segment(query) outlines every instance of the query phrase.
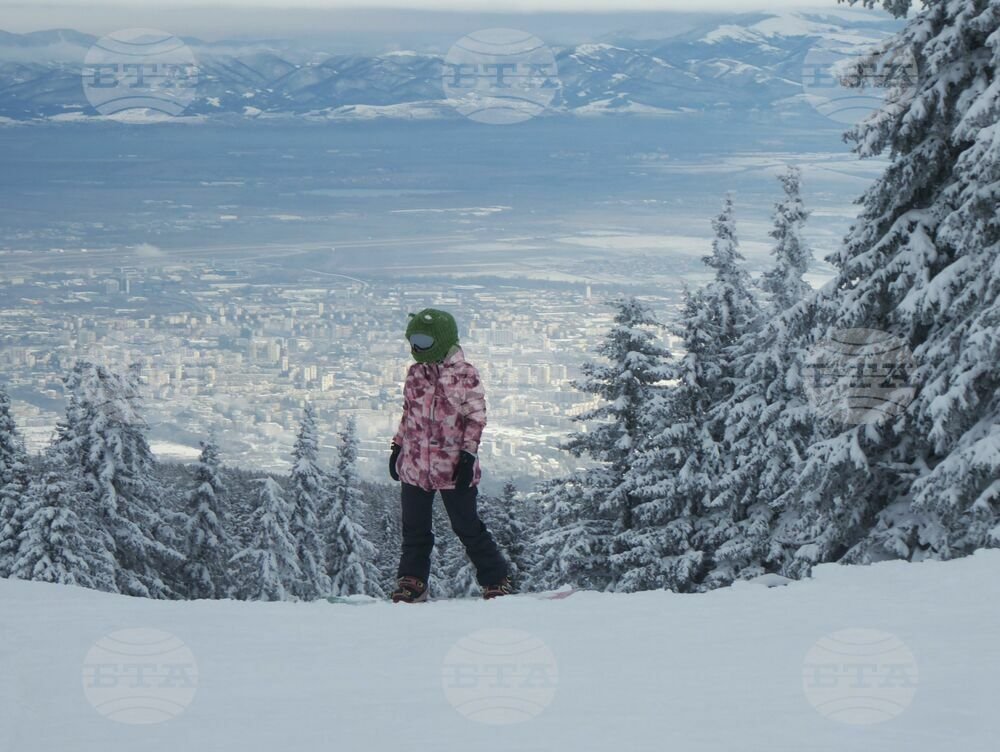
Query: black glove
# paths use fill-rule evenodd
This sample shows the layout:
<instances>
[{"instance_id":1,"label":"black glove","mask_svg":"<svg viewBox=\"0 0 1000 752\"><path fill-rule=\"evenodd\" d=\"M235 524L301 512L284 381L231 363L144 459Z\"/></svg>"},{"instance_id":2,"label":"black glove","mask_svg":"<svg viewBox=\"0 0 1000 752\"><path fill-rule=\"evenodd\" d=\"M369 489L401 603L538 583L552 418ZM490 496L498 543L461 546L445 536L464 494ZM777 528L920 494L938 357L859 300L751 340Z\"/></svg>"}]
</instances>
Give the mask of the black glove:
<instances>
[{"instance_id":1,"label":"black glove","mask_svg":"<svg viewBox=\"0 0 1000 752\"><path fill-rule=\"evenodd\" d=\"M476 460L476 456L463 450L460 455L453 477L456 491L464 491L470 488L474 475L474 468Z\"/></svg>"},{"instance_id":2,"label":"black glove","mask_svg":"<svg viewBox=\"0 0 1000 752\"><path fill-rule=\"evenodd\" d=\"M389 461L389 474L394 481L399 481L400 479L396 467L397 461L401 452L402 447L394 442L391 445L391 453Z\"/></svg>"}]
</instances>

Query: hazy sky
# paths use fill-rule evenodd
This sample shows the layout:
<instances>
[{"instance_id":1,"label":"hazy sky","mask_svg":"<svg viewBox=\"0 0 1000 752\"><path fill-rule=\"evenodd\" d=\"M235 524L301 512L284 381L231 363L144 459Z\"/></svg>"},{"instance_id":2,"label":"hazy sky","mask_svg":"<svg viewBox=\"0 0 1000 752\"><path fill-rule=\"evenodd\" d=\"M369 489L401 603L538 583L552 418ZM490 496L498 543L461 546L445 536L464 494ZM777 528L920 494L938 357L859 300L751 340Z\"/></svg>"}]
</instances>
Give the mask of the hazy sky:
<instances>
[{"instance_id":1,"label":"hazy sky","mask_svg":"<svg viewBox=\"0 0 1000 752\"><path fill-rule=\"evenodd\" d=\"M580 11L589 12L598 11L611 12L628 9L649 11L656 10L702 11L713 10L755 10L824 5L816 0L806 3L801 0L701 0L694 4L687 0L392 0L388 2L376 2L361 0L293 0L287 3L276 0L155 0L120 0L102 3L91 0L63 0L55 3L0 0L0 11L18 7L42 12L47 8L55 9L112 7L127 8L179 8L187 9L228 7L233 8L273 8L286 10L294 8L370 8L381 6L410 9L486 12Z\"/></svg>"},{"instance_id":2,"label":"hazy sky","mask_svg":"<svg viewBox=\"0 0 1000 752\"><path fill-rule=\"evenodd\" d=\"M507 25L545 35L550 42L561 36L583 39L589 31L622 28L660 33L673 22L664 22L662 11L682 12L689 19L703 13L772 11L805 7L842 11L847 7L832 0L673 0L374 0L216 0L35 0L0 0L0 30L22 33L44 29L69 28L98 35L125 28L138 27L154 28L209 39L249 36L344 35L349 43L368 44L366 36L395 35L400 45L421 34L453 35L478 28ZM670 14L678 26L683 24L681 17Z\"/></svg>"}]
</instances>

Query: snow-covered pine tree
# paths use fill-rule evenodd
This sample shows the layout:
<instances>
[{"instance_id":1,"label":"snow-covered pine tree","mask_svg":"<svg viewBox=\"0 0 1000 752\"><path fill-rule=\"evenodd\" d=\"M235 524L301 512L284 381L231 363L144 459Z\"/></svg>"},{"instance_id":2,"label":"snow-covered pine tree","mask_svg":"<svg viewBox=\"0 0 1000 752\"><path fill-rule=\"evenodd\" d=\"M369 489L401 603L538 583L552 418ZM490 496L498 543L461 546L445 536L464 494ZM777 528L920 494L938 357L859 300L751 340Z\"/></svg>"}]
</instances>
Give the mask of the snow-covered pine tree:
<instances>
[{"instance_id":1,"label":"snow-covered pine tree","mask_svg":"<svg viewBox=\"0 0 1000 752\"><path fill-rule=\"evenodd\" d=\"M716 338L709 351L715 359L715 365L706 370L717 370L717 377L708 393L710 411L706 417L704 443L716 445L702 453L703 460L710 463L701 468L702 475L713 478L710 496L699 520L698 549L709 552L712 559L703 587L710 588L728 582L728 572L723 568L720 576L714 565L714 552L727 541L738 535L734 513L722 483L735 469L735 457L727 452L724 443L725 415L713 409L729 400L742 379L737 360L739 342L760 326L761 314L749 276L744 267L736 234L733 201L730 193L724 197L722 213L711 222L715 234L711 254L703 258L704 263L715 270L715 278L700 291L701 304L709 317L709 330Z\"/></svg>"},{"instance_id":2,"label":"snow-covered pine tree","mask_svg":"<svg viewBox=\"0 0 1000 752\"><path fill-rule=\"evenodd\" d=\"M293 462L289 485L289 500L292 510L290 528L294 539L302 577L292 587L293 594L304 600L311 600L331 594L331 583L328 575L324 544L321 533L320 509L325 491L324 474L318 464L319 442L315 411L312 405L306 404L293 452Z\"/></svg>"},{"instance_id":3,"label":"snow-covered pine tree","mask_svg":"<svg viewBox=\"0 0 1000 752\"><path fill-rule=\"evenodd\" d=\"M234 550L241 550L249 545L253 536L253 518L256 500L256 479L250 470L233 467L223 467L222 472L225 479L224 506L229 512L229 531L233 540Z\"/></svg>"},{"instance_id":4,"label":"snow-covered pine tree","mask_svg":"<svg viewBox=\"0 0 1000 752\"><path fill-rule=\"evenodd\" d=\"M611 580L609 556L612 522L607 514L599 510L606 486L602 485L595 469L579 467L573 475L538 484L539 502L543 509L543 523L533 540L532 549L539 562L529 584L531 590L544 590L555 589L565 584L588 589L603 589L608 587Z\"/></svg>"},{"instance_id":5,"label":"snow-covered pine tree","mask_svg":"<svg viewBox=\"0 0 1000 752\"><path fill-rule=\"evenodd\" d=\"M451 598L459 598L480 596L482 591L477 579L476 569L465 553L464 548L456 538L448 548L449 557L443 562L446 586L443 591Z\"/></svg>"},{"instance_id":6,"label":"snow-covered pine tree","mask_svg":"<svg viewBox=\"0 0 1000 752\"><path fill-rule=\"evenodd\" d=\"M773 227L769 234L776 242L770 253L774 256L774 266L761 276L760 287L771 296L770 305L772 313L784 312L811 292L811 287L803 278L812 259L812 253L803 235L803 229L810 212L805 210L801 195L801 172L796 166L790 166L785 173L778 175L785 195L783 199L775 204L773 215Z\"/></svg>"},{"instance_id":7,"label":"snow-covered pine tree","mask_svg":"<svg viewBox=\"0 0 1000 752\"><path fill-rule=\"evenodd\" d=\"M794 520L783 517L780 500L793 483L798 461L811 439L815 418L802 392L801 345L814 326L812 304L802 303L812 291L804 279L812 254L802 235L807 213L801 200L799 170L793 168L779 176L785 195L774 210L774 267L763 274L761 285L770 295L767 320L758 328L754 327L739 340L731 356L734 369L733 392L728 400L713 405L712 419L723 426L722 451L729 457L728 470L717 483L716 504L728 510L730 521L716 542L709 582L717 585L782 569L784 553L780 540L786 526L794 527Z\"/></svg>"},{"instance_id":8,"label":"snow-covered pine tree","mask_svg":"<svg viewBox=\"0 0 1000 752\"><path fill-rule=\"evenodd\" d=\"M671 331L683 342L684 356L669 366L666 377L674 383L660 392L645 417L650 440L634 462L629 477L637 498L636 519L622 562L624 575L619 589L634 590L663 587L682 592L716 586L711 577L714 550L733 534L734 520L723 493L722 481L732 469L732 460L723 454L724 420L711 409L730 398L740 378L734 361L739 340L759 325L760 313L739 249L731 194L726 194L720 214L712 222L714 234L712 253L702 259L715 272L713 280L696 292L685 290L681 315Z\"/></svg>"},{"instance_id":9,"label":"snow-covered pine tree","mask_svg":"<svg viewBox=\"0 0 1000 752\"><path fill-rule=\"evenodd\" d=\"M699 539L700 520L712 497L715 480L713 470L719 466L718 445L708 431L707 414L720 388L721 369L715 318L702 293L684 288L682 313L670 329L680 340L685 353L681 359L669 363L671 384L656 394L647 413L650 439L637 455L630 472L630 479L639 502L635 509L636 529L632 531L626 572L618 586L625 591L664 588L682 593L699 589L709 560Z\"/></svg>"},{"instance_id":10,"label":"snow-covered pine tree","mask_svg":"<svg viewBox=\"0 0 1000 752\"><path fill-rule=\"evenodd\" d=\"M212 599L225 597L229 588L228 563L234 552L233 541L228 529L228 511L224 505L224 489L219 475L220 463L218 446L213 438L201 442L201 452L194 474L195 488L187 494L185 505L184 551L185 559L182 569L182 592L188 599Z\"/></svg>"},{"instance_id":11,"label":"snow-covered pine tree","mask_svg":"<svg viewBox=\"0 0 1000 752\"><path fill-rule=\"evenodd\" d=\"M234 573L233 595L241 599L274 601L290 599L292 595L292 587L301 577L295 542L290 530L291 509L284 497L284 492L275 479L269 476L257 481L257 504L251 522L252 533L250 544L232 557L231 563Z\"/></svg>"},{"instance_id":12,"label":"snow-covered pine tree","mask_svg":"<svg viewBox=\"0 0 1000 752\"><path fill-rule=\"evenodd\" d=\"M380 575L379 582L388 593L395 587L401 548L401 527L400 508L398 498L379 496L371 527L374 533L373 540L376 550L375 563ZM397 490L395 496L399 496Z\"/></svg>"},{"instance_id":13,"label":"snow-covered pine tree","mask_svg":"<svg viewBox=\"0 0 1000 752\"><path fill-rule=\"evenodd\" d=\"M524 504L515 484L509 480L503 484L500 498L489 497L483 509L484 517L490 530L510 564L510 576L516 587L521 589L521 583L529 578L531 570L526 522L524 518Z\"/></svg>"},{"instance_id":14,"label":"snow-covered pine tree","mask_svg":"<svg viewBox=\"0 0 1000 752\"><path fill-rule=\"evenodd\" d=\"M729 356L741 337L756 326L760 317L759 306L754 294L749 276L744 267L736 231L732 194L726 194L720 214L711 221L715 237L712 243L712 253L702 258L703 262L715 271L714 279L708 283L702 291L702 296L713 325L712 329L720 354L721 381L717 385L723 393L732 386L727 382L734 368Z\"/></svg>"},{"instance_id":15,"label":"snow-covered pine tree","mask_svg":"<svg viewBox=\"0 0 1000 752\"><path fill-rule=\"evenodd\" d=\"M629 471L647 438L645 419L656 384L668 376L664 361L669 353L657 341L654 331L661 326L646 306L632 297L611 302L616 311L613 325L596 352L606 361L584 363L583 378L575 383L576 388L601 399L600 406L574 418L587 423L590 430L573 435L565 447L576 456L588 458L594 464L561 481L546 484L542 500L550 523L537 540L541 556L538 585L546 589L567 583L599 590L614 588L630 566L629 550L637 499Z\"/></svg>"},{"instance_id":16,"label":"snow-covered pine tree","mask_svg":"<svg viewBox=\"0 0 1000 752\"><path fill-rule=\"evenodd\" d=\"M53 453L80 482L79 512L101 536L93 541L94 546L104 546L117 562L117 590L126 594L149 597L170 597L174 594L168 584L183 562L183 555L169 544L171 535L157 506L160 493L154 473L154 460L145 436L145 426L140 416L140 386L138 370L134 367L123 373L115 373L102 366L80 360L64 381L70 396L65 419L60 425Z\"/></svg>"},{"instance_id":17,"label":"snow-covered pine tree","mask_svg":"<svg viewBox=\"0 0 1000 752\"><path fill-rule=\"evenodd\" d=\"M340 433L340 457L335 478L332 483L332 501L324 525L327 537L326 561L332 585L332 592L336 595L364 594L379 597L385 596L380 574L376 564L376 552L363 525L362 494L358 484L356 465L358 446L357 432L355 422L352 417Z\"/></svg>"},{"instance_id":18,"label":"snow-covered pine tree","mask_svg":"<svg viewBox=\"0 0 1000 752\"><path fill-rule=\"evenodd\" d=\"M8 577L11 573L18 548L20 535L26 510L28 486L28 471L26 454L11 411L11 403L8 392L0 385L0 577Z\"/></svg>"},{"instance_id":19,"label":"snow-covered pine tree","mask_svg":"<svg viewBox=\"0 0 1000 752\"><path fill-rule=\"evenodd\" d=\"M77 513L80 489L77 478L65 479L64 472L50 471L46 472L38 482L32 485L19 538L19 546L10 574L21 579L79 586L111 591L115 590L117 565L113 557L105 547L93 543L101 538L92 528L92 522Z\"/></svg>"},{"instance_id":20,"label":"snow-covered pine tree","mask_svg":"<svg viewBox=\"0 0 1000 752\"><path fill-rule=\"evenodd\" d=\"M861 62L855 81L886 80L891 86L884 106L846 134L861 158L888 153L891 164L860 199L862 209L841 250L827 259L838 268L834 294L821 303L832 327L863 327L891 332L908 343L917 366L910 378L917 395L904 411L879 423L847 428L825 424L822 439L810 445L796 493L810 519L793 569L804 573L814 562L834 560L865 562L888 557L911 559L961 556L981 546L1000 544L1000 275L1000 124L1000 5L994 0L956 0L925 4L879 54ZM885 9L902 18L910 8L909 0L885 0ZM901 65L913 56L917 80L900 75Z\"/></svg>"}]
</instances>

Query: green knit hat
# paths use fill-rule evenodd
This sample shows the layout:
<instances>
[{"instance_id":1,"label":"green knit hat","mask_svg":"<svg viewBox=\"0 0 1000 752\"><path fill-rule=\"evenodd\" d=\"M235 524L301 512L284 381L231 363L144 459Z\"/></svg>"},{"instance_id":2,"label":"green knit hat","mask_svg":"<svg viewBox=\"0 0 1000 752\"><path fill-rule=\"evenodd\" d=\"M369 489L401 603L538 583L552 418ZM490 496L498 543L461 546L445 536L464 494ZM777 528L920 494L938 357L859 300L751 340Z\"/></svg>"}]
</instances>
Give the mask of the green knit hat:
<instances>
[{"instance_id":1,"label":"green knit hat","mask_svg":"<svg viewBox=\"0 0 1000 752\"><path fill-rule=\"evenodd\" d=\"M433 345L427 350L416 350L411 347L411 354L417 362L424 363L443 361L453 346L457 345L459 341L457 325L452 315L442 310L427 308L415 314L411 313L405 335L408 341L413 334L426 334L434 339Z\"/></svg>"}]
</instances>

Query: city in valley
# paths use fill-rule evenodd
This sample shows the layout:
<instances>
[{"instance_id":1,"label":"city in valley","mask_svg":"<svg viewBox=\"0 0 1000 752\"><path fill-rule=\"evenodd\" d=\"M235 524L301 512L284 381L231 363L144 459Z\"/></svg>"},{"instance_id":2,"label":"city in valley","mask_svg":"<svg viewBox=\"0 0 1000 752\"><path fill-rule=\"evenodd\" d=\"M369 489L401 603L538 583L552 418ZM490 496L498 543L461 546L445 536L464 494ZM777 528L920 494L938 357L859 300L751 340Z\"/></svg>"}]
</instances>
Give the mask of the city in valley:
<instances>
[{"instance_id":1,"label":"city in valley","mask_svg":"<svg viewBox=\"0 0 1000 752\"><path fill-rule=\"evenodd\" d=\"M577 468L583 461L560 448L570 433L587 427L571 420L596 403L572 384L607 333L614 311L605 303L628 294L640 297L664 324L674 323L683 287L697 288L713 277L701 258L712 250L712 224L728 191L735 196L737 232L748 271L756 275L771 266L773 211L782 189L775 178L793 164L803 169L804 203L813 213L804 229L815 259L805 277L815 287L829 279L832 269L822 260L838 243L856 209L847 200L869 182L882 160L857 161L842 143L836 122L777 132L771 124L687 119L538 118L515 129L486 129L466 120L321 124L293 121L187 124L179 122L132 126L114 123L0 128L0 147L13 158L0 179L6 190L0 217L0 370L31 452L44 449L65 409L62 380L79 358L140 371L145 390L143 413L152 447L161 460L194 461L201 439L216 434L226 464L285 472L304 405L315 405L329 462L335 461L336 430L355 415L361 440L360 469L368 479L385 479L385 453L400 417L403 379L411 361L403 336L408 314L433 305L455 313L467 358L478 367L487 388L488 422L482 447L488 488L512 478L522 486ZM658 334L676 356L679 342L665 327Z\"/></svg>"},{"instance_id":2,"label":"city in valley","mask_svg":"<svg viewBox=\"0 0 1000 752\"><path fill-rule=\"evenodd\" d=\"M574 389L571 383L610 324L612 311L585 284L556 291L513 285L368 282L334 275L274 283L264 266L215 267L204 264L163 266L55 271L3 277L0 288L5 310L0 321L0 362L30 449L39 451L49 439L63 410L62 378L79 358L121 369L140 367L145 390L144 412L153 448L159 457L184 461L196 458L199 440L212 433L219 439L227 461L243 466L284 470L303 406L310 401L316 408L324 434L333 445L335 430L355 415L361 440L361 462L366 474L377 476L400 414L402 381L410 361L403 337L408 313L431 304L456 311L460 318L461 340L469 360L478 366L488 393L489 425L482 448L494 478L545 477L564 468L569 455L558 450L576 414L594 405L591 396Z\"/></svg>"}]
</instances>

